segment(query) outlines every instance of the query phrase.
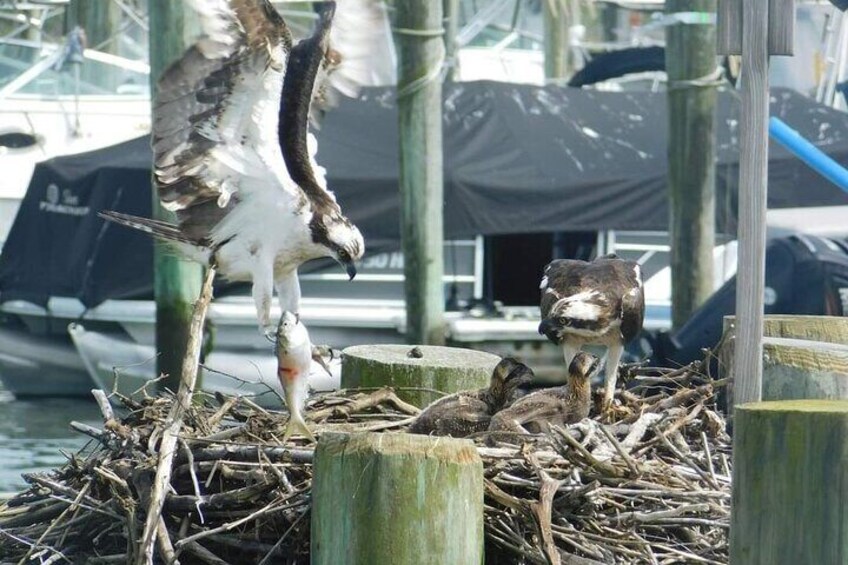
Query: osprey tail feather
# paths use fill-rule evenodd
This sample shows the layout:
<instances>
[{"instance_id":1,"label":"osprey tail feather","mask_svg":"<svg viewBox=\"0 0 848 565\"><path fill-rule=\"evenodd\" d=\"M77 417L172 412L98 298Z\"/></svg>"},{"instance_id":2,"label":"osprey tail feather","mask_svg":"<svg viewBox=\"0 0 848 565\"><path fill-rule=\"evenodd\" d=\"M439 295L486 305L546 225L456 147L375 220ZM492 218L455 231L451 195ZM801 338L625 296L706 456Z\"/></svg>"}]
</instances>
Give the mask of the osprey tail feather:
<instances>
[{"instance_id":1,"label":"osprey tail feather","mask_svg":"<svg viewBox=\"0 0 848 565\"><path fill-rule=\"evenodd\" d=\"M98 213L99 216L109 221L148 233L163 239L180 242L192 245L202 245L202 243L188 237L180 231L177 225L158 220L131 215L107 210Z\"/></svg>"}]
</instances>

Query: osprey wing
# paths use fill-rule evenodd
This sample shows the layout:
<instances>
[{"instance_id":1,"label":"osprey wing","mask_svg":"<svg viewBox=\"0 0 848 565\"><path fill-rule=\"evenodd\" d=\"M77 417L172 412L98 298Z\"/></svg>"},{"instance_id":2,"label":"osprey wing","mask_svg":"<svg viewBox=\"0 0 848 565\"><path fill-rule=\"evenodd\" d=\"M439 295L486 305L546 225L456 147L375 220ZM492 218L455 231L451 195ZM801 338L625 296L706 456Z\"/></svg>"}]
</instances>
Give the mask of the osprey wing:
<instances>
[{"instance_id":1,"label":"osprey wing","mask_svg":"<svg viewBox=\"0 0 848 565\"><path fill-rule=\"evenodd\" d=\"M155 170L160 198L164 207L177 213L182 228L196 231L197 236L205 236L229 210L231 195L273 185L272 178L281 189L297 190L285 184L282 158L276 137L279 104L288 53L291 49L291 36L283 20L267 0L188 0L200 15L205 36L191 47L163 73L158 82L154 106L153 139Z\"/></svg>"},{"instance_id":2,"label":"osprey wing","mask_svg":"<svg viewBox=\"0 0 848 565\"><path fill-rule=\"evenodd\" d=\"M386 39L390 34L384 3L380 0L339 0L323 2L316 5L318 20L312 36L299 42L292 48L283 88L283 97L279 121L279 141L290 177L306 194L313 206L324 213L339 212L338 207L332 194L327 191L323 171L314 160L316 144L309 131L310 122L316 128L321 114L337 103L339 95L355 97L362 86L374 83L373 64L382 54L381 45L392 43Z\"/></svg>"}]
</instances>

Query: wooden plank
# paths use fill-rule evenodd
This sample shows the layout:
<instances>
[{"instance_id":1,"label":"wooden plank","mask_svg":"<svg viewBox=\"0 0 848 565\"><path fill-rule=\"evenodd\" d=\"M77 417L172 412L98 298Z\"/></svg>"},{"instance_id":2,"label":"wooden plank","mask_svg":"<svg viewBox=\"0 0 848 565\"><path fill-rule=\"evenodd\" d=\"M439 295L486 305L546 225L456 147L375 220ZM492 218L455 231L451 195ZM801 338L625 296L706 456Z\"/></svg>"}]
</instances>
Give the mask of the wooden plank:
<instances>
[{"instance_id":1,"label":"wooden plank","mask_svg":"<svg viewBox=\"0 0 848 565\"><path fill-rule=\"evenodd\" d=\"M742 0L718 0L717 21L717 53L720 55L741 55L742 51Z\"/></svg>"},{"instance_id":2,"label":"wooden plank","mask_svg":"<svg viewBox=\"0 0 848 565\"><path fill-rule=\"evenodd\" d=\"M736 407L733 455L733 490L730 535L730 563L750 565L788 565L822 563L848 563L848 483L845 479L848 444L848 401L806 400L757 403Z\"/></svg>"},{"instance_id":3,"label":"wooden plank","mask_svg":"<svg viewBox=\"0 0 848 565\"><path fill-rule=\"evenodd\" d=\"M796 9L795 0L769 0L769 5L768 12L769 16L768 39L768 51L770 55L781 55L790 56L794 54L794 44Z\"/></svg>"},{"instance_id":4,"label":"wooden plank","mask_svg":"<svg viewBox=\"0 0 848 565\"><path fill-rule=\"evenodd\" d=\"M396 4L396 38L398 49L398 102L400 153L401 226L404 266L407 319L407 338L410 343L444 344L443 229L443 173L441 105L442 101L441 66L446 52L442 35L442 1L399 0Z\"/></svg>"},{"instance_id":5,"label":"wooden plank","mask_svg":"<svg viewBox=\"0 0 848 565\"><path fill-rule=\"evenodd\" d=\"M743 0L743 67L745 71L741 99L739 208L738 225L738 264L736 306L737 329L735 370L737 378L734 387L734 403L754 402L761 400L763 304L765 277L765 252L766 240L765 219L767 204L767 167L769 98L767 36L768 14L760 0Z\"/></svg>"},{"instance_id":6,"label":"wooden plank","mask_svg":"<svg viewBox=\"0 0 848 565\"><path fill-rule=\"evenodd\" d=\"M179 387L182 364L188 342L189 328L194 301L199 294L202 280L202 266L179 257L162 242L156 240L154 248L154 293L156 301L156 333L157 373L168 375L161 385L175 392ZM149 9L150 31L149 45L151 69L151 90L155 96L157 78L166 67L181 55L192 39L200 31L195 15L187 3L168 0L150 0ZM158 192L153 190L153 218L173 222L176 217L159 205Z\"/></svg>"},{"instance_id":7,"label":"wooden plank","mask_svg":"<svg viewBox=\"0 0 848 565\"><path fill-rule=\"evenodd\" d=\"M715 123L716 86L697 86L688 81L711 75L716 69L715 55L716 29L712 24L678 24L666 26L666 68L668 76L669 141L668 149L670 216L672 291L672 323L674 328L680 328L691 315L713 292L713 250L715 243ZM693 12L715 12L716 0L666 0L666 13Z\"/></svg>"},{"instance_id":8,"label":"wooden plank","mask_svg":"<svg viewBox=\"0 0 848 565\"><path fill-rule=\"evenodd\" d=\"M483 466L474 444L469 440L396 433L361 433L355 434L325 433L320 438L315 455L311 521L311 562L316 565L329 564L371 565L376 564L412 565L420 563L478 565L483 562L484 533L483 526Z\"/></svg>"}]
</instances>

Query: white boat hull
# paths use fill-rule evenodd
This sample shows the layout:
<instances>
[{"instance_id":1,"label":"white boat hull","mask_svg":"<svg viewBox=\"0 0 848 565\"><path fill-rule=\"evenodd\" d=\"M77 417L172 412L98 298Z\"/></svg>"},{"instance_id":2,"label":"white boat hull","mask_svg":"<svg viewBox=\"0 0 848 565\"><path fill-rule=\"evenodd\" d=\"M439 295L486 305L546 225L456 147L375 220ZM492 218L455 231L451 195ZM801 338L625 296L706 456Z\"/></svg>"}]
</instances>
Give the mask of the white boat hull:
<instances>
[{"instance_id":1,"label":"white boat hull","mask_svg":"<svg viewBox=\"0 0 848 565\"><path fill-rule=\"evenodd\" d=\"M94 386L109 393L115 391L125 396L138 398L146 391L152 395L156 393L154 380L157 378L154 346L139 344L124 336L86 330L81 324L71 324L68 329L77 351ZM210 393L218 392L230 396L248 396L263 407L281 408L282 389L276 376L276 362L271 345L266 342L266 351L229 351L213 352L205 362L200 376L203 390ZM339 389L340 377L340 365L337 359L330 363L332 376L314 362L309 378L310 386L318 392Z\"/></svg>"},{"instance_id":2,"label":"white boat hull","mask_svg":"<svg viewBox=\"0 0 848 565\"><path fill-rule=\"evenodd\" d=\"M0 328L0 377L4 388L18 398L33 397L67 397L90 396L92 381L81 359L70 340L59 340L55 336L45 337L30 334L26 332Z\"/></svg>"}]
</instances>

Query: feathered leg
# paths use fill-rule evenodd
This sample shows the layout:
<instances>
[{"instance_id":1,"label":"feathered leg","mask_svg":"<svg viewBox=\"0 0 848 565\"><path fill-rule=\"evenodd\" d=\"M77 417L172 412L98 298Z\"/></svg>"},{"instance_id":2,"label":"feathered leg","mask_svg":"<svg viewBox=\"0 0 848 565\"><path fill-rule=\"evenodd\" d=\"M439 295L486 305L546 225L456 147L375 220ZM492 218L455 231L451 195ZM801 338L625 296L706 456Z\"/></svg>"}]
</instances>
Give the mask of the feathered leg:
<instances>
[{"instance_id":1,"label":"feathered leg","mask_svg":"<svg viewBox=\"0 0 848 565\"><path fill-rule=\"evenodd\" d=\"M605 368L604 410L611 408L617 379L619 362L623 353L624 348L622 344L609 345Z\"/></svg>"},{"instance_id":2,"label":"feathered leg","mask_svg":"<svg viewBox=\"0 0 848 565\"><path fill-rule=\"evenodd\" d=\"M567 373L569 368L572 361L581 348L577 345L570 342L567 339L562 342L563 355L566 371Z\"/></svg>"},{"instance_id":3,"label":"feathered leg","mask_svg":"<svg viewBox=\"0 0 848 565\"><path fill-rule=\"evenodd\" d=\"M273 293L273 274L272 269L264 267L270 262L260 261L256 261L257 267L253 274L253 278L252 295L254 300L260 328L266 335L272 337L275 335L276 325L272 323L270 315L272 297Z\"/></svg>"},{"instance_id":4,"label":"feathered leg","mask_svg":"<svg viewBox=\"0 0 848 565\"><path fill-rule=\"evenodd\" d=\"M299 315L300 311L301 291L296 269L287 273L275 277L274 283L281 311L289 311Z\"/></svg>"}]
</instances>

